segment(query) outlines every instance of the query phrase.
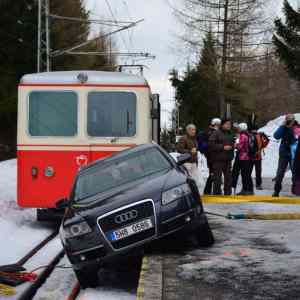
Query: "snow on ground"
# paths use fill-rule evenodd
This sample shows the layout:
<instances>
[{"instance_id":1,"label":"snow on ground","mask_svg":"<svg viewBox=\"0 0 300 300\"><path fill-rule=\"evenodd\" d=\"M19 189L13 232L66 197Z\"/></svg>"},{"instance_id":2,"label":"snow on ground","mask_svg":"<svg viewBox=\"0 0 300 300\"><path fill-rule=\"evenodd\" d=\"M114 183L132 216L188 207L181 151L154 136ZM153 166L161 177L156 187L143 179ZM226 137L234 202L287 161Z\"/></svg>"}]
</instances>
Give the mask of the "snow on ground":
<instances>
[{"instance_id":1,"label":"snow on ground","mask_svg":"<svg viewBox=\"0 0 300 300\"><path fill-rule=\"evenodd\" d=\"M43 251L39 251L36 255L31 258L26 262L24 266L27 271L29 272L34 271L35 274L40 275L43 271L45 266L49 265L54 258L60 251L62 248L59 238L55 238L46 245L43 249ZM31 284L30 282L26 282L16 287L16 293L15 295L10 297L9 299L14 300L16 300L20 298L20 294L27 290ZM56 298L47 298L50 299L64 299L63 298ZM3 299L0 295L0 300L2 300L7 299L4 297Z\"/></svg>"},{"instance_id":2,"label":"snow on ground","mask_svg":"<svg viewBox=\"0 0 300 300\"><path fill-rule=\"evenodd\" d=\"M135 294L131 294L127 292L121 290L103 289L100 288L96 289L89 289L82 291L78 297L78 300L93 300L97 299L114 300L132 300L136 299L136 295Z\"/></svg>"},{"instance_id":3,"label":"snow on ground","mask_svg":"<svg viewBox=\"0 0 300 300\"><path fill-rule=\"evenodd\" d=\"M23 209L19 208L16 202L16 187L17 183L16 168L16 160L10 160L0 163L0 229L1 227L0 236L1 245L0 258L0 265L14 263L23 256L50 233L51 229L44 227L36 222L35 210L31 209Z\"/></svg>"},{"instance_id":4,"label":"snow on ground","mask_svg":"<svg viewBox=\"0 0 300 300\"><path fill-rule=\"evenodd\" d=\"M38 291L33 300L51 300L66 299L77 282L76 277L67 258L65 256L60 262L58 267L54 271L43 286L43 288ZM95 289L86 289L81 291L77 299L82 300L93 300L97 299L110 300L132 300L136 299L136 289L120 288L125 280L121 277L128 276L128 274L118 276L114 270L107 270L108 274L104 275L105 279L102 278L100 273L100 286Z\"/></svg>"}]
</instances>

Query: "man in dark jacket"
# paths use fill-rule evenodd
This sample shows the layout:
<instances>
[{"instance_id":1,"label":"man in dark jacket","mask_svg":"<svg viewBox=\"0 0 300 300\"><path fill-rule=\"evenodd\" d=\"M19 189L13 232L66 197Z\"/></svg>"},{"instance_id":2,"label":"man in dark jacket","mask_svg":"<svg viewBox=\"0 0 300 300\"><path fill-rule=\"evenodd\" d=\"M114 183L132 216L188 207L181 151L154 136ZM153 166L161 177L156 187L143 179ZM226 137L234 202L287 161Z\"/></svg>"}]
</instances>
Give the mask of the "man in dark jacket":
<instances>
[{"instance_id":1,"label":"man in dark jacket","mask_svg":"<svg viewBox=\"0 0 300 300\"><path fill-rule=\"evenodd\" d=\"M234 142L235 138L231 131L232 123L230 119L224 119L220 129L215 131L209 138L209 151L212 158L213 182L213 192L216 196L222 194L221 186L222 184L222 174L224 177L224 195L231 195L232 191L231 185L232 177L232 162L234 155Z\"/></svg>"},{"instance_id":2,"label":"man in dark jacket","mask_svg":"<svg viewBox=\"0 0 300 300\"><path fill-rule=\"evenodd\" d=\"M211 154L208 150L208 144L210 136L217 130L220 128L221 124L221 119L217 118L213 118L215 119L212 119L210 124L208 128L198 139L198 147L201 153L202 153L201 148L204 148L203 154L205 155L207 162L207 166L209 171L209 175L206 182L204 190L204 195L208 195L212 193L213 180L212 159ZM206 147L201 147L201 145L206 145Z\"/></svg>"},{"instance_id":3,"label":"man in dark jacket","mask_svg":"<svg viewBox=\"0 0 300 300\"><path fill-rule=\"evenodd\" d=\"M186 127L186 134L180 138L180 139L176 147L177 148L177 152L182 154L186 153L190 153L191 154L191 158L190 162L186 163L185 166L188 171L190 176L197 180L198 166L198 146L196 134L196 126L192 124L191 124Z\"/></svg>"},{"instance_id":4,"label":"man in dark jacket","mask_svg":"<svg viewBox=\"0 0 300 300\"><path fill-rule=\"evenodd\" d=\"M275 180L275 183L273 197L279 197L280 192L282 188L282 182L284 178L287 169L290 164L292 170L292 162L291 145L295 143L296 139L294 135L294 127L298 125L293 114L286 115L284 123L275 131L274 136L275 140L281 140L279 151L279 158L277 172Z\"/></svg>"}]
</instances>

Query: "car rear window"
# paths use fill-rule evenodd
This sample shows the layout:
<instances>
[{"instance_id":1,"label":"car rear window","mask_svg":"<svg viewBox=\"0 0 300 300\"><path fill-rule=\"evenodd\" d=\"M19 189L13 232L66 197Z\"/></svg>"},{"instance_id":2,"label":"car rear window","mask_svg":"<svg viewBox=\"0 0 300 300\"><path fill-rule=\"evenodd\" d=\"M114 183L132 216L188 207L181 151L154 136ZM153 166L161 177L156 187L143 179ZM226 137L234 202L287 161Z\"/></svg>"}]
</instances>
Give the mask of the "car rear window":
<instances>
[{"instance_id":1,"label":"car rear window","mask_svg":"<svg viewBox=\"0 0 300 300\"><path fill-rule=\"evenodd\" d=\"M102 165L98 165L88 170L79 176L76 185L74 193L74 200L78 202L83 201L87 198L97 194L102 193L120 186L143 178L151 175L171 168L171 164L159 150L154 148L152 148L145 151L137 152L126 157L122 157L122 159L113 161L110 163Z\"/></svg>"}]
</instances>

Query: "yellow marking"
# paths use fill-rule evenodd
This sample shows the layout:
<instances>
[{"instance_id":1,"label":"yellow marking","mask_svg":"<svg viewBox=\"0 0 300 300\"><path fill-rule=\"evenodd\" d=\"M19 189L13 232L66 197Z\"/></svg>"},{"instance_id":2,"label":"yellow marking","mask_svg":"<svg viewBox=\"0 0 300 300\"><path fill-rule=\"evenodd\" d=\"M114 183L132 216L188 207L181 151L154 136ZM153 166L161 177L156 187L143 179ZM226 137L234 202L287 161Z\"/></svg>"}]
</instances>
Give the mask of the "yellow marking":
<instances>
[{"instance_id":1,"label":"yellow marking","mask_svg":"<svg viewBox=\"0 0 300 300\"><path fill-rule=\"evenodd\" d=\"M245 214L246 218L248 219L267 220L300 220L300 213L268 213L266 214Z\"/></svg>"},{"instance_id":2,"label":"yellow marking","mask_svg":"<svg viewBox=\"0 0 300 300\"><path fill-rule=\"evenodd\" d=\"M217 195L214 195L210 196L204 196L200 198L202 198L202 202L206 204L232 204L258 202L262 202L276 204L285 204L296 205L300 205L300 198L298 197L281 197L275 198L271 196L258 195L250 196L227 196Z\"/></svg>"},{"instance_id":3,"label":"yellow marking","mask_svg":"<svg viewBox=\"0 0 300 300\"><path fill-rule=\"evenodd\" d=\"M142 300L144 299L145 289L144 290L145 282L145 277L144 279L145 271L147 271L149 268L148 263L148 259L147 257L143 257L142 263L141 270L139 278L139 282L137 290L137 296L136 300Z\"/></svg>"}]
</instances>

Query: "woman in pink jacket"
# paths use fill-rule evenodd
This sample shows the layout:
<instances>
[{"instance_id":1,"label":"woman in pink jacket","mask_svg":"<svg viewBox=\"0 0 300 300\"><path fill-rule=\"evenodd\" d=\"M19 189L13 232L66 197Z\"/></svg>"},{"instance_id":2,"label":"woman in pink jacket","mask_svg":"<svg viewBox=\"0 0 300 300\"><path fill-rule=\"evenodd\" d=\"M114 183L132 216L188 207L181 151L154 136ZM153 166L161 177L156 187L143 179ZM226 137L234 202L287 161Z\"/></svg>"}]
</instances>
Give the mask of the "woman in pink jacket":
<instances>
[{"instance_id":1,"label":"woman in pink jacket","mask_svg":"<svg viewBox=\"0 0 300 300\"><path fill-rule=\"evenodd\" d=\"M252 178L252 162L249 153L249 138L248 127L246 123L241 123L240 125L239 123L240 135L239 140L236 145L238 152L241 170L242 184L242 191L237 195L253 195L254 193L253 183Z\"/></svg>"}]
</instances>

